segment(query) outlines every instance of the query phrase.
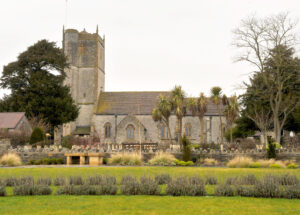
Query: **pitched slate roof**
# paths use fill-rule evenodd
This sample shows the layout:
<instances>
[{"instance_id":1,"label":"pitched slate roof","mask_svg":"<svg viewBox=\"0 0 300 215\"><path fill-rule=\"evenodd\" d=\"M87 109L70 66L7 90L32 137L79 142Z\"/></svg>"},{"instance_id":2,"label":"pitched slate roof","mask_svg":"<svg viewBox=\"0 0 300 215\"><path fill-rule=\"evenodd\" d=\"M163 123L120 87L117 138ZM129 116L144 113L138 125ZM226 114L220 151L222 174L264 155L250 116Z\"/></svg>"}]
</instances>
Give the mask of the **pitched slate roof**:
<instances>
[{"instance_id":1,"label":"pitched slate roof","mask_svg":"<svg viewBox=\"0 0 300 215\"><path fill-rule=\"evenodd\" d=\"M8 129L12 129L16 127L25 114L24 112L0 112L0 129L6 128Z\"/></svg>"},{"instance_id":2,"label":"pitched slate roof","mask_svg":"<svg viewBox=\"0 0 300 215\"><path fill-rule=\"evenodd\" d=\"M137 114L144 115L151 115L152 111L156 104L157 99L159 95L163 95L167 96L171 93L167 91L158 91L156 92L101 92L99 96L98 103L95 112L98 115L126 115L130 114L139 115ZM214 116L218 115L217 106L210 101L208 101L207 107L207 111L205 115L210 116ZM186 115L192 115L189 111ZM221 109L222 111L222 106Z\"/></svg>"}]
</instances>

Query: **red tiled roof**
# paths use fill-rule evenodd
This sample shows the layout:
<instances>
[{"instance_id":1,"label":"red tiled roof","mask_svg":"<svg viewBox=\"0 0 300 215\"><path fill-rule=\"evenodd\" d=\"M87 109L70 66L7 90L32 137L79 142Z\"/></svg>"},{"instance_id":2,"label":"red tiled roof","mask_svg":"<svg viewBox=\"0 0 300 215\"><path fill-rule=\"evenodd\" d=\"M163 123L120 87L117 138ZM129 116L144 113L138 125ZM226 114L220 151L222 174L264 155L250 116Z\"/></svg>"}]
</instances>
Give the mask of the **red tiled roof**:
<instances>
[{"instance_id":1,"label":"red tiled roof","mask_svg":"<svg viewBox=\"0 0 300 215\"><path fill-rule=\"evenodd\" d=\"M15 128L18 124L20 120L21 120L25 113L23 112L0 112L0 129L5 128Z\"/></svg>"}]
</instances>

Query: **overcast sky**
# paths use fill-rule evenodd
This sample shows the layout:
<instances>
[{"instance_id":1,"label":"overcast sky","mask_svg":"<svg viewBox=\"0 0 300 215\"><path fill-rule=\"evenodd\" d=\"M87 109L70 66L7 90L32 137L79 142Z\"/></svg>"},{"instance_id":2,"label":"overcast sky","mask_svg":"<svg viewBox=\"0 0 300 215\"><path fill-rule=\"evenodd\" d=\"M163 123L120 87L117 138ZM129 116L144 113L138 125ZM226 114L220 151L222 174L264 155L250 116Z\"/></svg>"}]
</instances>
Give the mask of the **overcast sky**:
<instances>
[{"instance_id":1,"label":"overcast sky","mask_svg":"<svg viewBox=\"0 0 300 215\"><path fill-rule=\"evenodd\" d=\"M246 63L234 63L233 59L237 52L231 45L232 39L232 30L239 25L240 20L251 14L255 13L259 16L265 16L289 11L292 17L300 19L300 0L68 0L66 5L66 0L0 0L0 75L4 65L15 60L19 53L23 52L29 46L42 39L54 40L61 47L63 24L68 28L74 28L82 31L84 27L89 32L94 33L98 23L100 36L105 34L106 42L106 91L161 91L170 90L175 85L181 85L190 96L196 96L201 92L208 94L211 86L221 86L226 94L230 95L238 91L241 82L248 79L248 75L253 69ZM0 98L6 92L0 89Z\"/></svg>"}]
</instances>

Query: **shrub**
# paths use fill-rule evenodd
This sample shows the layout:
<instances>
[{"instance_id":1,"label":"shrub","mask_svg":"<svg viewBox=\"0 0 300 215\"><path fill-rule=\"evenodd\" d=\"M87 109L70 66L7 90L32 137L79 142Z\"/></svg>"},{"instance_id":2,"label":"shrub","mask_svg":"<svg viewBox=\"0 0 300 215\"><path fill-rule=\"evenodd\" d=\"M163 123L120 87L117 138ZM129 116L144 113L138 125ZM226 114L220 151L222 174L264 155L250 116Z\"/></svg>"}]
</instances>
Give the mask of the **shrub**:
<instances>
[{"instance_id":1,"label":"shrub","mask_svg":"<svg viewBox=\"0 0 300 215\"><path fill-rule=\"evenodd\" d=\"M202 179L203 178L201 178L198 176L193 176L189 178L189 183L195 185L193 184L198 185L204 185L204 183Z\"/></svg>"},{"instance_id":2,"label":"shrub","mask_svg":"<svg viewBox=\"0 0 300 215\"><path fill-rule=\"evenodd\" d=\"M9 178L5 178L3 184L4 182L4 186L10 186L8 187L18 186L19 184L19 180L15 177L7 177Z\"/></svg>"},{"instance_id":3,"label":"shrub","mask_svg":"<svg viewBox=\"0 0 300 215\"><path fill-rule=\"evenodd\" d=\"M65 186L58 189L56 193L58 195L96 195L98 193L96 188L92 186L86 185L82 185L78 186L68 185L69 186Z\"/></svg>"},{"instance_id":4,"label":"shrub","mask_svg":"<svg viewBox=\"0 0 300 215\"><path fill-rule=\"evenodd\" d=\"M95 176L88 176L86 180L86 184L91 185L100 185L102 179L101 176L97 175Z\"/></svg>"},{"instance_id":5,"label":"shrub","mask_svg":"<svg viewBox=\"0 0 300 215\"><path fill-rule=\"evenodd\" d=\"M290 169L296 169L299 167L296 165L297 164L291 163L287 165L287 168Z\"/></svg>"},{"instance_id":6,"label":"shrub","mask_svg":"<svg viewBox=\"0 0 300 215\"><path fill-rule=\"evenodd\" d=\"M118 186L116 184L116 178L113 176L106 176L102 178L100 185L100 194L105 195L116 195L116 194L118 190Z\"/></svg>"},{"instance_id":7,"label":"shrub","mask_svg":"<svg viewBox=\"0 0 300 215\"><path fill-rule=\"evenodd\" d=\"M259 162L255 162L253 163L248 167L253 168L261 168L261 164Z\"/></svg>"},{"instance_id":8,"label":"shrub","mask_svg":"<svg viewBox=\"0 0 300 215\"><path fill-rule=\"evenodd\" d=\"M189 181L184 177L179 177L174 180L167 185L166 190L167 195L178 196L202 196L206 194L206 192L203 183L199 183L199 180L197 179L191 179L191 181Z\"/></svg>"},{"instance_id":9,"label":"shrub","mask_svg":"<svg viewBox=\"0 0 300 215\"><path fill-rule=\"evenodd\" d=\"M216 185L217 183L217 178L216 178L212 176L207 176L205 182L206 185Z\"/></svg>"},{"instance_id":10,"label":"shrub","mask_svg":"<svg viewBox=\"0 0 300 215\"><path fill-rule=\"evenodd\" d=\"M42 164L47 165L51 164L50 163L50 159L49 158L45 158L42 160Z\"/></svg>"},{"instance_id":11,"label":"shrub","mask_svg":"<svg viewBox=\"0 0 300 215\"><path fill-rule=\"evenodd\" d=\"M49 164L55 164L53 165L57 164L57 159L55 158L50 158L49 160Z\"/></svg>"},{"instance_id":12,"label":"shrub","mask_svg":"<svg viewBox=\"0 0 300 215\"><path fill-rule=\"evenodd\" d=\"M267 152L267 156L269 159L272 158L276 158L276 144L273 142L269 141L268 143Z\"/></svg>"},{"instance_id":13,"label":"shrub","mask_svg":"<svg viewBox=\"0 0 300 215\"><path fill-rule=\"evenodd\" d=\"M277 164L270 164L270 166L268 167L276 169L283 168L281 165L276 163Z\"/></svg>"},{"instance_id":14,"label":"shrub","mask_svg":"<svg viewBox=\"0 0 300 215\"><path fill-rule=\"evenodd\" d=\"M247 185L255 185L257 182L258 181L254 174L249 174L240 178L240 184Z\"/></svg>"},{"instance_id":15,"label":"shrub","mask_svg":"<svg viewBox=\"0 0 300 215\"><path fill-rule=\"evenodd\" d=\"M222 185L219 185L215 188L214 193L217 196L234 196L234 188L233 190L232 186L228 185L220 184Z\"/></svg>"},{"instance_id":16,"label":"shrub","mask_svg":"<svg viewBox=\"0 0 300 215\"><path fill-rule=\"evenodd\" d=\"M34 165L35 164L35 160L31 160L33 159L29 160L29 164L28 162L29 165Z\"/></svg>"},{"instance_id":17,"label":"shrub","mask_svg":"<svg viewBox=\"0 0 300 215\"><path fill-rule=\"evenodd\" d=\"M159 195L161 190L157 183L151 178L149 177L141 177L140 180L140 186L139 188L140 194L145 195Z\"/></svg>"},{"instance_id":18,"label":"shrub","mask_svg":"<svg viewBox=\"0 0 300 215\"><path fill-rule=\"evenodd\" d=\"M43 186L21 185L22 186L18 186L14 187L13 191L14 195L20 196L35 195L50 195L52 192L51 188L47 186Z\"/></svg>"},{"instance_id":19,"label":"shrub","mask_svg":"<svg viewBox=\"0 0 300 215\"><path fill-rule=\"evenodd\" d=\"M266 168L268 168L270 165L271 164L275 163L275 160L273 159L260 159L256 162L260 163L261 167Z\"/></svg>"},{"instance_id":20,"label":"shrub","mask_svg":"<svg viewBox=\"0 0 300 215\"><path fill-rule=\"evenodd\" d=\"M57 158L56 160L56 164L60 165L63 164L64 164L64 160L61 158Z\"/></svg>"},{"instance_id":21,"label":"shrub","mask_svg":"<svg viewBox=\"0 0 300 215\"><path fill-rule=\"evenodd\" d=\"M83 185L84 183L84 181L82 177L80 176L70 176L69 179L69 185Z\"/></svg>"},{"instance_id":22,"label":"shrub","mask_svg":"<svg viewBox=\"0 0 300 215\"><path fill-rule=\"evenodd\" d=\"M65 186L66 184L66 179L63 177L56 177L54 180L53 185L56 186Z\"/></svg>"},{"instance_id":23,"label":"shrub","mask_svg":"<svg viewBox=\"0 0 300 215\"><path fill-rule=\"evenodd\" d=\"M254 188L250 186L244 186L238 185L234 188L236 188L236 195L240 196L249 197L253 197L254 195Z\"/></svg>"},{"instance_id":24,"label":"shrub","mask_svg":"<svg viewBox=\"0 0 300 215\"><path fill-rule=\"evenodd\" d=\"M298 179L295 175L286 174L284 175L278 176L278 179L280 184L285 186L288 185L295 185L299 184L299 180Z\"/></svg>"},{"instance_id":25,"label":"shrub","mask_svg":"<svg viewBox=\"0 0 300 215\"><path fill-rule=\"evenodd\" d=\"M182 160L188 162L186 161L191 161L192 157L191 148L191 143L190 141L186 136L185 134L181 140L182 146L183 146L182 151Z\"/></svg>"},{"instance_id":26,"label":"shrub","mask_svg":"<svg viewBox=\"0 0 300 215\"><path fill-rule=\"evenodd\" d=\"M284 191L283 193L283 197L286 198L293 199L295 198L300 199L300 184L296 184L298 185L288 186L286 186Z\"/></svg>"},{"instance_id":27,"label":"shrub","mask_svg":"<svg viewBox=\"0 0 300 215\"><path fill-rule=\"evenodd\" d=\"M52 183L52 179L49 177L45 177L43 178L39 178L37 181L37 185L39 185L50 186Z\"/></svg>"},{"instance_id":28,"label":"shrub","mask_svg":"<svg viewBox=\"0 0 300 215\"><path fill-rule=\"evenodd\" d=\"M193 166L194 165L193 161L176 161L176 165L181 166Z\"/></svg>"},{"instance_id":29,"label":"shrub","mask_svg":"<svg viewBox=\"0 0 300 215\"><path fill-rule=\"evenodd\" d=\"M35 165L40 165L44 162L43 161L41 158L40 160L36 160L35 163Z\"/></svg>"},{"instance_id":30,"label":"shrub","mask_svg":"<svg viewBox=\"0 0 300 215\"><path fill-rule=\"evenodd\" d=\"M142 165L142 158L139 154L131 153L119 153L112 155L110 159L108 159L109 164L129 165Z\"/></svg>"},{"instance_id":31,"label":"shrub","mask_svg":"<svg viewBox=\"0 0 300 215\"><path fill-rule=\"evenodd\" d=\"M166 184L167 184L172 181L172 177L168 174L159 174L161 175L156 175L155 178L155 182L159 184L159 185Z\"/></svg>"},{"instance_id":32,"label":"shrub","mask_svg":"<svg viewBox=\"0 0 300 215\"><path fill-rule=\"evenodd\" d=\"M277 198L280 197L281 193L278 183L275 183L273 182L277 180L275 178L271 176L267 176L262 180L257 182L254 186L254 196L257 197L273 198Z\"/></svg>"},{"instance_id":33,"label":"shrub","mask_svg":"<svg viewBox=\"0 0 300 215\"><path fill-rule=\"evenodd\" d=\"M149 160L149 162L151 165L168 166L172 166L176 165L176 157L175 159L174 155L166 153L160 152L158 154L157 152L153 158Z\"/></svg>"},{"instance_id":34,"label":"shrub","mask_svg":"<svg viewBox=\"0 0 300 215\"><path fill-rule=\"evenodd\" d=\"M249 157L246 157L238 156L234 158L228 162L227 166L231 168L246 168L250 166L253 162L253 159Z\"/></svg>"},{"instance_id":35,"label":"shrub","mask_svg":"<svg viewBox=\"0 0 300 215\"><path fill-rule=\"evenodd\" d=\"M226 185L233 185L238 184L239 180L238 182L238 177L230 177L226 179L225 184Z\"/></svg>"},{"instance_id":36,"label":"shrub","mask_svg":"<svg viewBox=\"0 0 300 215\"><path fill-rule=\"evenodd\" d=\"M121 193L125 195L137 195L139 193L140 189L140 185L136 179L136 178L129 176L125 177L123 177L121 183Z\"/></svg>"},{"instance_id":37,"label":"shrub","mask_svg":"<svg viewBox=\"0 0 300 215\"><path fill-rule=\"evenodd\" d=\"M6 196L7 195L5 186L1 186L0 184L0 196Z\"/></svg>"},{"instance_id":38,"label":"shrub","mask_svg":"<svg viewBox=\"0 0 300 215\"><path fill-rule=\"evenodd\" d=\"M206 166L216 166L220 163L218 161L212 158L205 158L204 161L203 165Z\"/></svg>"},{"instance_id":39,"label":"shrub","mask_svg":"<svg viewBox=\"0 0 300 215\"><path fill-rule=\"evenodd\" d=\"M35 127L31 135L29 142L31 145L41 142L45 141L46 138L44 130L40 127Z\"/></svg>"},{"instance_id":40,"label":"shrub","mask_svg":"<svg viewBox=\"0 0 300 215\"><path fill-rule=\"evenodd\" d=\"M19 185L23 185L32 186L34 185L34 178L31 176L23 176L25 177L21 177L19 180Z\"/></svg>"},{"instance_id":41,"label":"shrub","mask_svg":"<svg viewBox=\"0 0 300 215\"><path fill-rule=\"evenodd\" d=\"M12 153L7 153L9 154L4 154L0 159L0 165L5 166L17 166L22 165L22 162L20 157L19 156L19 155Z\"/></svg>"},{"instance_id":42,"label":"shrub","mask_svg":"<svg viewBox=\"0 0 300 215\"><path fill-rule=\"evenodd\" d=\"M127 183L132 181L136 181L136 178L135 177L130 175L125 175L127 176L123 176L121 179L121 180L120 184L123 185Z\"/></svg>"}]
</instances>

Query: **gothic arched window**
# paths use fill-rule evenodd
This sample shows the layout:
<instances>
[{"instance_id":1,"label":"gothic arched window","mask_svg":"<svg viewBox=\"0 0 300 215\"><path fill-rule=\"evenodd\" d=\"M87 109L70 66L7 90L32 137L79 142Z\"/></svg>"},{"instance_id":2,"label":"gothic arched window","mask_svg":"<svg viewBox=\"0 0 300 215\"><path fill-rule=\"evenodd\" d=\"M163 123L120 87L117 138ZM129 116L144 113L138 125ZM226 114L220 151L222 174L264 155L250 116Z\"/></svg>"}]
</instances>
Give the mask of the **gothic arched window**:
<instances>
[{"instance_id":1,"label":"gothic arched window","mask_svg":"<svg viewBox=\"0 0 300 215\"><path fill-rule=\"evenodd\" d=\"M167 127L163 125L160 125L158 129L159 138L164 139L170 138L169 137L169 135Z\"/></svg>"},{"instance_id":2,"label":"gothic arched window","mask_svg":"<svg viewBox=\"0 0 300 215\"><path fill-rule=\"evenodd\" d=\"M126 129L127 131L127 139L134 139L134 130L135 130L133 125L128 125Z\"/></svg>"},{"instance_id":3,"label":"gothic arched window","mask_svg":"<svg viewBox=\"0 0 300 215\"><path fill-rule=\"evenodd\" d=\"M105 127L105 138L110 138L111 136L111 124L110 123L106 123L104 127Z\"/></svg>"},{"instance_id":4,"label":"gothic arched window","mask_svg":"<svg viewBox=\"0 0 300 215\"><path fill-rule=\"evenodd\" d=\"M187 137L191 137L191 135L192 127L190 123L186 123L188 124L185 124L185 134Z\"/></svg>"}]
</instances>

